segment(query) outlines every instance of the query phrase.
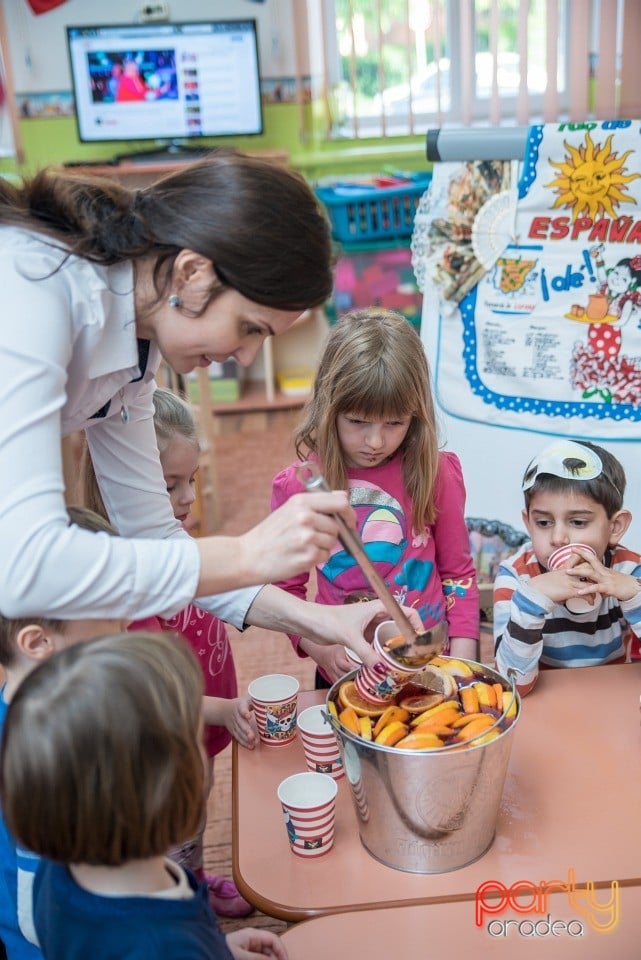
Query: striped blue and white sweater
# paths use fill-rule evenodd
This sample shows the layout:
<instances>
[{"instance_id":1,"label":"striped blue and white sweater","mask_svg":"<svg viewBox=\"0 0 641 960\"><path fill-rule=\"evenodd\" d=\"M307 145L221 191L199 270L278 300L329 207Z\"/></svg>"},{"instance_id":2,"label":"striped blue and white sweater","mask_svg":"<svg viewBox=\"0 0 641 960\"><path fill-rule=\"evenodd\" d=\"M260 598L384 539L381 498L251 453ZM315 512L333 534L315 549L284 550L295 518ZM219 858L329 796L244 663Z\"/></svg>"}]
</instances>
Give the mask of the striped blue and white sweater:
<instances>
[{"instance_id":1,"label":"striped blue and white sweater","mask_svg":"<svg viewBox=\"0 0 641 960\"><path fill-rule=\"evenodd\" d=\"M639 648L641 633L641 590L630 600L622 602L613 597L604 597L599 608L584 614L570 613L564 605L556 603L531 587L528 581L546 571L537 560L530 541L515 554L500 564L494 587L494 634L497 668L506 677L510 669L516 671L518 686L527 692L536 681L540 664L555 668L590 666L629 660ZM622 546L617 546L607 551L603 562L609 568L641 578L641 555Z\"/></svg>"}]
</instances>

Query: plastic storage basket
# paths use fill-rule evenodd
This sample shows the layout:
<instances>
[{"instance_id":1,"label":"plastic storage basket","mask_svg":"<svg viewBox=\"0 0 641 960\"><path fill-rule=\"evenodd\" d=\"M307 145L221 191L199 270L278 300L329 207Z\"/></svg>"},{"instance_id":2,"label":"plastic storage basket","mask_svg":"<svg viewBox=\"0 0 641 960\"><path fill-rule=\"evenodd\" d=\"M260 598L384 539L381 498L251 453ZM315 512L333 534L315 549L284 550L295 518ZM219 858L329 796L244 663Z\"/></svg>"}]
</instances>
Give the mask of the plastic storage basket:
<instances>
[{"instance_id":1,"label":"plastic storage basket","mask_svg":"<svg viewBox=\"0 0 641 960\"><path fill-rule=\"evenodd\" d=\"M431 173L415 175L411 181L388 187L343 183L332 186L319 186L316 190L317 197L325 204L330 217L334 239L348 243L368 240L411 236L414 217L420 198L431 182Z\"/></svg>"}]
</instances>

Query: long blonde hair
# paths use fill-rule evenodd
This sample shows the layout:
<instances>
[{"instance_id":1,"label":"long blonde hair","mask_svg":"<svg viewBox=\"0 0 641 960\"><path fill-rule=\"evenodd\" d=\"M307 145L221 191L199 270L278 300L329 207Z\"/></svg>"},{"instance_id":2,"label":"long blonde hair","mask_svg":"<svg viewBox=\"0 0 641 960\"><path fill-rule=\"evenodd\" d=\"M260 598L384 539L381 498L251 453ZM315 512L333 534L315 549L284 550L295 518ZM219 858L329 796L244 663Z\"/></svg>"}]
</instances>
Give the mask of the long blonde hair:
<instances>
[{"instance_id":1,"label":"long blonde hair","mask_svg":"<svg viewBox=\"0 0 641 960\"><path fill-rule=\"evenodd\" d=\"M312 393L303 411L303 419L295 434L295 448L300 459L305 459L310 452L317 456L329 485L335 489L348 489L347 472L337 430L338 414L359 414L371 419L390 419L411 416L411 423L401 447L403 478L413 505L413 527L418 531L436 519L435 488L439 457L437 428L429 369L420 337L403 316L392 311L371 308L345 314L331 331L320 362Z\"/></svg>"}]
</instances>

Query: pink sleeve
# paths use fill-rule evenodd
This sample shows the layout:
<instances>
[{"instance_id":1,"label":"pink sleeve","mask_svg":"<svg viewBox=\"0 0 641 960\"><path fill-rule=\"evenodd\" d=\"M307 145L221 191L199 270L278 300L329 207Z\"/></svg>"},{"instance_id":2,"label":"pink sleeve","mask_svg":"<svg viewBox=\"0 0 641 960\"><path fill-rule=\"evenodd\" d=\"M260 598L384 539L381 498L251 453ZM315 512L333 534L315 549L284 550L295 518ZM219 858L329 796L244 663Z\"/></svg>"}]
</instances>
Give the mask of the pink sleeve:
<instances>
[{"instance_id":1,"label":"pink sleeve","mask_svg":"<svg viewBox=\"0 0 641 960\"><path fill-rule=\"evenodd\" d=\"M272 483L271 508L272 512L282 505L295 494L302 492L304 488L295 476L295 465L290 465L275 476ZM277 583L275 585L301 599L306 600L309 577L309 573L304 573ZM300 635L287 634L295 651L301 658L308 655L299 649Z\"/></svg>"},{"instance_id":2,"label":"pink sleeve","mask_svg":"<svg viewBox=\"0 0 641 960\"><path fill-rule=\"evenodd\" d=\"M465 521L465 489L460 461L456 455L450 452L441 452L435 500L438 513L433 529L437 570L448 598L447 617L450 637L479 638L479 597L475 569L470 550L469 534Z\"/></svg>"},{"instance_id":3,"label":"pink sleeve","mask_svg":"<svg viewBox=\"0 0 641 960\"><path fill-rule=\"evenodd\" d=\"M163 628L162 624L159 618L155 616L129 622L127 629L129 631L141 631L162 632Z\"/></svg>"}]
</instances>

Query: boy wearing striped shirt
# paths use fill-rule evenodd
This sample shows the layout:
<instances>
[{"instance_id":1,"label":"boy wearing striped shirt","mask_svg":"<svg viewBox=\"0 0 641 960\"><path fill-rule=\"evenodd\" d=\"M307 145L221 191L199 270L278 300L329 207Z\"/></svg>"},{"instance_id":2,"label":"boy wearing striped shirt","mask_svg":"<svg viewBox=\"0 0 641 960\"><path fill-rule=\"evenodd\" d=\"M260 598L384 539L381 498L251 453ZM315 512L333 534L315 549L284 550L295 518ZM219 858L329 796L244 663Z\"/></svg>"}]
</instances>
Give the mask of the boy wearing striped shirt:
<instances>
[{"instance_id":1,"label":"boy wearing striped shirt","mask_svg":"<svg viewBox=\"0 0 641 960\"><path fill-rule=\"evenodd\" d=\"M641 659L641 555L620 544L631 522L631 513L622 507L626 480L622 466L612 454L593 443L563 440L549 445L528 465L523 480L525 507L522 516L531 540L500 565L494 588L494 635L497 667L504 676L515 670L517 687L522 695L530 692L536 682L540 667L562 668L588 666ZM569 557L559 569L549 569L548 560L555 551L569 545ZM583 598L586 612L574 612L576 598Z\"/></svg>"}]
</instances>

